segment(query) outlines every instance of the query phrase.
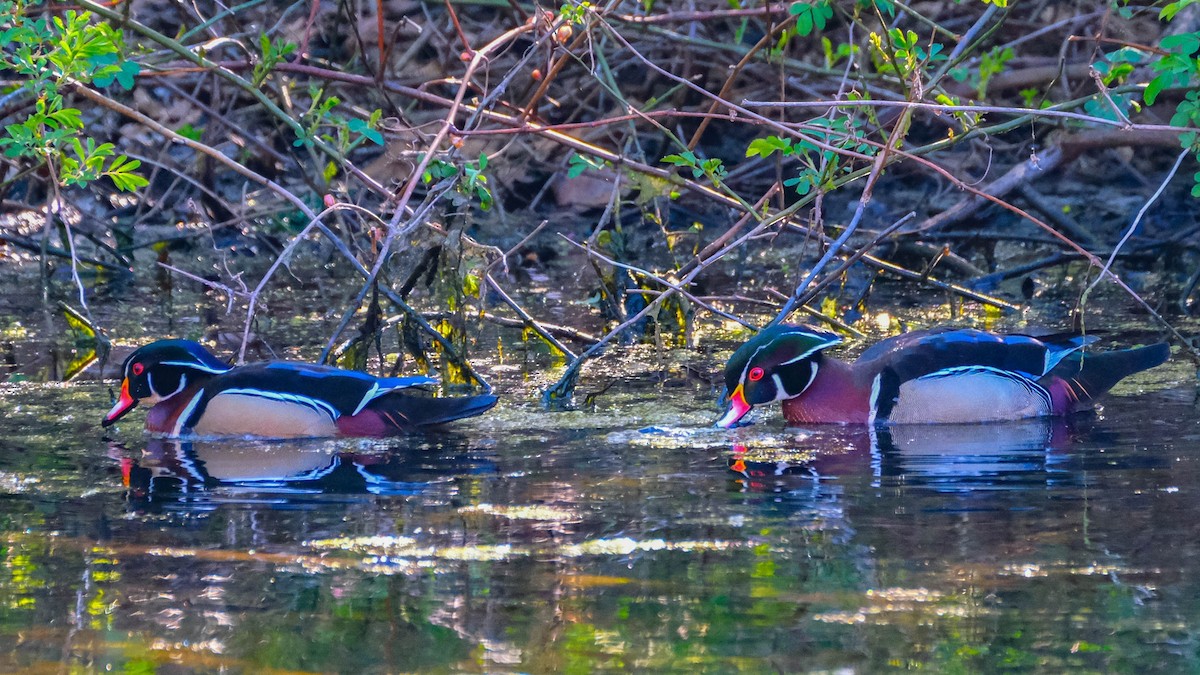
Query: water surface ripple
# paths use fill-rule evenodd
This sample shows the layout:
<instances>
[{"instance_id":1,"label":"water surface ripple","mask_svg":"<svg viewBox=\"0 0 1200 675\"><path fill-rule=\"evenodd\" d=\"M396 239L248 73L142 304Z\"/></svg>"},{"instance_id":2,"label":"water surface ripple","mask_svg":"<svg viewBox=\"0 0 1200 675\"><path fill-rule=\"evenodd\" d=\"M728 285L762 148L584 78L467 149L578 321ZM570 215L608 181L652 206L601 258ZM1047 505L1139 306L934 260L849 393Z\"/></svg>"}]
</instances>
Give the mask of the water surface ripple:
<instances>
[{"instance_id":1,"label":"water surface ripple","mask_svg":"<svg viewBox=\"0 0 1200 675\"><path fill-rule=\"evenodd\" d=\"M0 519L4 540L0 587L0 670L221 672L652 672L995 671L1185 672L1200 669L1200 431L1191 389L1114 398L1103 413L1060 422L865 431L839 428L783 429L776 418L730 432L708 429L696 396L657 400L658 417L620 410L554 415L513 408L445 433L384 441L250 442L171 442L143 437L132 425L106 440L93 422L104 395L96 387L30 387L0 393L7 413L0 445Z\"/></svg>"}]
</instances>

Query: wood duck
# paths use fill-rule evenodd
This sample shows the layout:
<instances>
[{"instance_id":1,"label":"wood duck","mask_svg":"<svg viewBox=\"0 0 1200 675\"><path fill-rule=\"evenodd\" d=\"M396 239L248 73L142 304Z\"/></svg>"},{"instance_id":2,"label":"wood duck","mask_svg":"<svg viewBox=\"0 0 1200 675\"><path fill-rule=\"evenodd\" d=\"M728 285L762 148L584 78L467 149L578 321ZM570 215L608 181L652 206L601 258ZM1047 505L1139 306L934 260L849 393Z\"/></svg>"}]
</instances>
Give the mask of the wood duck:
<instances>
[{"instance_id":1,"label":"wood duck","mask_svg":"<svg viewBox=\"0 0 1200 675\"><path fill-rule=\"evenodd\" d=\"M497 399L491 395L449 398L410 395L403 390L437 384L431 377L379 378L360 372L312 364L276 361L231 367L193 341L160 340L135 350L124 362L120 397L101 423L109 427L140 403L151 406L145 424L147 430L170 438L188 435L213 436L254 436L276 438L348 436L389 436L480 414L494 406Z\"/></svg>"},{"instance_id":2,"label":"wood duck","mask_svg":"<svg viewBox=\"0 0 1200 675\"><path fill-rule=\"evenodd\" d=\"M1061 335L1039 338L1021 335L999 335L978 330L945 328L916 331L889 338L867 349L853 365L824 355L824 350L842 342L837 335L809 327L779 324L765 329L734 352L724 369L730 406L715 425L731 428L756 405L782 400L784 416L789 423L898 424L976 423L1063 415L1092 407L1094 400L1126 376L1165 363L1170 351L1166 343L1103 353L1083 353L1078 350L1096 340L1095 336Z\"/></svg>"}]
</instances>

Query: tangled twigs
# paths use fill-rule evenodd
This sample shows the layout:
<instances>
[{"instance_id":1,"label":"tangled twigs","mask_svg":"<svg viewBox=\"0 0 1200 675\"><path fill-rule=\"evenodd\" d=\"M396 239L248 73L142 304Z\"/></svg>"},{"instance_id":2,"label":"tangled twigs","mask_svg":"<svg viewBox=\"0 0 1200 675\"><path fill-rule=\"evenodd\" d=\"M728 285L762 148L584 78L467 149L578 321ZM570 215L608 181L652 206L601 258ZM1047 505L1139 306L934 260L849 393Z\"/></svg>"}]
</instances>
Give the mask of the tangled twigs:
<instances>
[{"instance_id":1,"label":"tangled twigs","mask_svg":"<svg viewBox=\"0 0 1200 675\"><path fill-rule=\"evenodd\" d=\"M566 357L572 359L578 358L574 352L560 342L551 331L544 327L530 315L517 303L509 296L489 272L485 274L485 279L505 304L509 306L520 318L522 322L522 326L531 329Z\"/></svg>"},{"instance_id":2,"label":"tangled twigs","mask_svg":"<svg viewBox=\"0 0 1200 675\"><path fill-rule=\"evenodd\" d=\"M595 345L600 339L583 331L569 327L538 321L537 325L544 331L554 336L574 341L587 346ZM489 312L485 312L481 315L484 320L504 327L524 329L531 327L525 320L501 316Z\"/></svg>"},{"instance_id":3,"label":"tangled twigs","mask_svg":"<svg viewBox=\"0 0 1200 675\"><path fill-rule=\"evenodd\" d=\"M1101 268L1095 280L1084 289L1078 305L1085 306L1089 295L1105 276L1109 276L1123 286L1125 286L1111 269L1120 251L1136 230L1149 208L1156 202L1178 171L1184 159L1191 153L1186 148L1178 156L1174 164L1160 183L1156 190L1143 205L1125 233L1114 248L1108 259ZM1200 364L1200 347L1184 336L1168 322L1156 311L1143 301L1145 308L1160 324L1169 330L1194 363Z\"/></svg>"},{"instance_id":4,"label":"tangled twigs","mask_svg":"<svg viewBox=\"0 0 1200 675\"><path fill-rule=\"evenodd\" d=\"M400 303L430 268L419 263L383 284L409 244L406 227L434 233L440 212L453 213L478 242L484 264L460 290L482 283L490 321L535 332L570 364L546 401L567 402L582 367L622 330L595 339L544 322L500 271L511 262L499 249L524 247L543 226L523 238L512 223L549 219L548 232L583 242L580 232L612 229L614 248L588 246L585 263L636 276L645 301L708 309L719 318L740 320L748 306L780 321L857 268L880 278L899 276L999 307L1013 304L932 278L904 256L936 254L948 240L979 269L962 264L956 272L984 284L1019 264L1082 258L1121 287L1122 265L1100 260L1120 250L1119 263L1165 249L1139 241L1107 248L1121 236L1102 231L1128 195L1071 222L1050 216L1059 197L1041 178L1046 201L1029 185L1049 173L1052 180L1098 137L1125 145L1176 144L1195 117L1145 114L1146 77L1172 50L1144 54L1140 65L1093 45L1153 45L1152 25L1132 25L1128 41L1111 42L1115 13L1092 13L1054 21L1083 5L1043 12L1053 24L1031 31L995 3L896 3L896 14L861 3L767 3L761 8L726 8L720 0L700 0L684 8L662 3L567 3L556 10L509 2L510 11L461 2L399 3L365 0L377 12L360 25L374 34L314 46L313 61L292 61L289 43L320 30L317 4L300 3L309 20L271 23L269 10L225 11L175 34L161 13L130 9L118 30L139 45L118 55L129 65L122 89L107 89L79 74L81 96L173 141L158 157L161 168L179 174L196 151L201 177L168 185L157 168L141 203L156 205L137 224L164 216L207 217L177 199L204 189L204 205L272 252L237 296L237 307L249 305L244 336L278 283L280 259L259 279L275 254L302 251L301 239L327 238L363 278L349 293L356 306L335 308L333 346L375 286ZM281 200L256 194L232 195L243 177L278 193L305 231L298 237L256 230ZM989 201L1024 221L995 238L967 224ZM1059 83L1018 93L1002 80L1054 60ZM601 198L584 192L599 169L609 208L596 225L581 210ZM750 273L695 278L734 250ZM979 186L962 177L984 143L992 171ZM395 21L393 37L414 29L421 34L397 60L383 30ZM369 215L312 212L327 192ZM920 241L906 239L887 262L876 245L915 225ZM713 302L687 279L723 284L736 275L756 288L713 288ZM1192 270L1200 250L1189 242L1163 264ZM1158 157L1121 152L1120 161L1147 176ZM701 253L689 257L677 244L684 216ZM117 106L134 76L140 118ZM122 122L113 144L136 145L145 135ZM163 130L190 126L208 140L195 144ZM112 7L84 0L82 5L115 22ZM1162 89L1168 105L1191 93L1179 87ZM1094 63L1103 78L1079 78L1076 68ZM911 208L928 220L888 222ZM1047 229L1020 240L1025 221ZM1087 44L1069 42L1069 31L1092 34ZM1079 183L1102 177L1080 171L1066 177ZM122 222L112 200L104 222ZM563 208L549 218L546 195ZM426 320L444 308L420 305ZM438 244L426 260L446 261ZM772 286L791 293L774 303ZM237 289L235 269L221 280ZM573 272L549 263L548 275ZM810 11L829 9L828 24ZM631 210L651 216L634 225Z\"/></svg>"},{"instance_id":5,"label":"tangled twigs","mask_svg":"<svg viewBox=\"0 0 1200 675\"><path fill-rule=\"evenodd\" d=\"M470 52L470 61L457 92L442 122L433 138L426 144L426 148L408 180L397 198L398 210L406 206L416 188L421 182L423 174L444 140L447 138L454 126L453 122L463 104L463 99L470 88L473 75L492 53L507 45L518 36L536 30L538 25L536 21L531 21L511 29L499 36L477 51Z\"/></svg>"},{"instance_id":6,"label":"tangled twigs","mask_svg":"<svg viewBox=\"0 0 1200 675\"><path fill-rule=\"evenodd\" d=\"M746 326L751 327L744 319L715 308L689 292L679 285L649 271L639 267L619 262L602 254L589 246L584 245L562 236L569 244L581 250L587 255L614 267L637 273L681 295L713 314Z\"/></svg>"},{"instance_id":7,"label":"tangled twigs","mask_svg":"<svg viewBox=\"0 0 1200 675\"><path fill-rule=\"evenodd\" d=\"M456 180L448 179L432 188L420 208L416 210L403 228L399 227L399 220L404 212L397 210L390 222L385 223L372 212L356 205L336 202L330 206L330 210L341 209L357 211L383 226L386 233L383 243L376 254L376 260L357 296L348 308L339 324L330 337L318 360L324 364L337 340L361 305L367 294L376 284L376 280L383 267L391 257L391 247L398 236L402 236L412 231L431 217L434 207L442 196L453 188Z\"/></svg>"},{"instance_id":8,"label":"tangled twigs","mask_svg":"<svg viewBox=\"0 0 1200 675\"><path fill-rule=\"evenodd\" d=\"M842 247L854 233L862 218L875 186L893 148L897 147L906 134L911 120L911 110L905 109L897 120L884 147L878 154L865 184L853 217L840 236L830 246L801 282L775 318L771 321L772 325L785 322L801 298L803 292L821 272L824 268L840 251Z\"/></svg>"},{"instance_id":9,"label":"tangled twigs","mask_svg":"<svg viewBox=\"0 0 1200 675\"><path fill-rule=\"evenodd\" d=\"M780 222L780 216L763 220L755 227L736 239L702 257L696 258L689 272L681 276L679 282L668 288L650 302L639 312L611 330L571 362L555 384L547 388L542 395L542 405L549 409L560 409L570 405L582 365L592 358L599 355L610 342L627 329L658 310L662 303L682 289L690 285L695 278L722 257L744 245L748 241ZM769 196L762 196L752 213L756 213Z\"/></svg>"},{"instance_id":10,"label":"tangled twigs","mask_svg":"<svg viewBox=\"0 0 1200 675\"><path fill-rule=\"evenodd\" d=\"M650 302L639 312L611 330L569 364L557 382L542 392L542 406L548 409L562 409L571 405L575 387L583 364L601 353L608 343L627 329L657 310L663 302L677 292L674 288L669 288ZM742 243L762 230L760 226L697 264L676 286L681 287L686 286L700 273L719 258L738 247Z\"/></svg>"},{"instance_id":11,"label":"tangled twigs","mask_svg":"<svg viewBox=\"0 0 1200 675\"><path fill-rule=\"evenodd\" d=\"M315 229L320 230L346 260L365 278L371 278L371 273L357 258L344 241L329 229L307 203L289 190L251 170L209 146L179 134L141 113L108 98L81 84L73 88L73 92L136 121L169 140L186 146L213 159L254 182L264 186L290 203L307 217L309 222L301 233L294 236L289 248ZM388 287L382 287L381 291L416 322L444 351L449 359L464 370L487 391L491 390L490 384L472 368L470 364L458 354L457 349L402 298ZM244 361L249 334L249 330L257 304L257 295L252 295L250 299L242 345L239 351L238 362ZM279 256L260 282L258 291L263 288L285 256Z\"/></svg>"},{"instance_id":12,"label":"tangled twigs","mask_svg":"<svg viewBox=\"0 0 1200 675\"><path fill-rule=\"evenodd\" d=\"M1026 161L1018 163L1001 177L982 189L983 193L997 199L1002 198L1010 192L1036 179L1046 176L1060 166L1065 156L1064 150L1058 146L1053 146L1045 151L1030 156ZM945 227L968 218L991 200L981 195L972 195L905 232L909 234Z\"/></svg>"}]
</instances>

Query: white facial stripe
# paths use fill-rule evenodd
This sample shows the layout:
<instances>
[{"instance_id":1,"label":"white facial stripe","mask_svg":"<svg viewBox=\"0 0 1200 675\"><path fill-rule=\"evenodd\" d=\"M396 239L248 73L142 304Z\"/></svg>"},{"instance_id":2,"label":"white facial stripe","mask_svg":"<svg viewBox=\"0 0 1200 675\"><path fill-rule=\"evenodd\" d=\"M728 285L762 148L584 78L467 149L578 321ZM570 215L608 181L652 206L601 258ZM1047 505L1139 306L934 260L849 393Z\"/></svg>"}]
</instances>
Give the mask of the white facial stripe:
<instances>
[{"instance_id":1,"label":"white facial stripe","mask_svg":"<svg viewBox=\"0 0 1200 675\"><path fill-rule=\"evenodd\" d=\"M148 386L152 395L141 400L154 404L169 399L183 391L187 387L186 374L181 374L179 386L171 393L164 395L158 393L153 384L152 379L152 374L147 371L146 376Z\"/></svg>"},{"instance_id":2,"label":"white facial stripe","mask_svg":"<svg viewBox=\"0 0 1200 675\"><path fill-rule=\"evenodd\" d=\"M828 341L818 345L796 357L782 363L779 365L787 365L798 362L810 357L819 351L840 343L840 339L832 341Z\"/></svg>"},{"instance_id":3,"label":"white facial stripe","mask_svg":"<svg viewBox=\"0 0 1200 675\"><path fill-rule=\"evenodd\" d=\"M163 398L168 399L178 394L184 390L186 386L186 375L181 373L180 383L177 389L173 392L165 397Z\"/></svg>"},{"instance_id":4,"label":"white facial stripe","mask_svg":"<svg viewBox=\"0 0 1200 675\"><path fill-rule=\"evenodd\" d=\"M196 392L188 403L181 411L178 417L174 428L171 435L177 437L181 434L183 428L186 422L191 415L204 393L202 388Z\"/></svg>"},{"instance_id":5,"label":"white facial stripe","mask_svg":"<svg viewBox=\"0 0 1200 675\"><path fill-rule=\"evenodd\" d=\"M781 377L776 373L771 376L776 388L776 397L772 400L777 401L784 400L789 397L786 391L785 391Z\"/></svg>"},{"instance_id":6,"label":"white facial stripe","mask_svg":"<svg viewBox=\"0 0 1200 675\"><path fill-rule=\"evenodd\" d=\"M747 361L746 365L743 370L739 379L739 383L745 384L747 380L747 374L750 369L750 364L753 363L758 355L762 350L770 345L770 342L756 349L755 351Z\"/></svg>"},{"instance_id":7,"label":"white facial stripe","mask_svg":"<svg viewBox=\"0 0 1200 675\"><path fill-rule=\"evenodd\" d=\"M842 338L835 336L832 339L828 339L800 355L780 364L780 366L793 364L807 358L820 351L827 348L842 343ZM742 371L739 381L743 383L747 382L747 374L750 369L750 364L754 362L759 353L764 349L772 346L777 341L795 334L796 333L785 333L758 348L747 361L746 367ZM813 337L820 337L810 333L805 332L802 334Z\"/></svg>"},{"instance_id":8,"label":"white facial stripe","mask_svg":"<svg viewBox=\"0 0 1200 675\"><path fill-rule=\"evenodd\" d=\"M815 380L819 369L819 364L814 361L811 365L811 374L809 379L804 388L801 390L800 394L803 394L812 384Z\"/></svg>"},{"instance_id":9,"label":"white facial stripe","mask_svg":"<svg viewBox=\"0 0 1200 675\"><path fill-rule=\"evenodd\" d=\"M177 367L189 368L213 374L221 374L227 372L230 368L219 369L195 362L187 362L165 361L158 365L178 366Z\"/></svg>"}]
</instances>

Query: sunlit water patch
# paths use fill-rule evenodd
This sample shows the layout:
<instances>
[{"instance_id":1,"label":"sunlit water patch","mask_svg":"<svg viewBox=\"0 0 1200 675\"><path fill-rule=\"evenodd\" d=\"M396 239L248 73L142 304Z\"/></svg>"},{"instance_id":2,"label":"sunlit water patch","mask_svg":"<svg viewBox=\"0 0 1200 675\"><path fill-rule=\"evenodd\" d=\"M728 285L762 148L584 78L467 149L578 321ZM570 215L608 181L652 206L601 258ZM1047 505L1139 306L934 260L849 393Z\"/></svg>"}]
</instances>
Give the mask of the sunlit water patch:
<instances>
[{"instance_id":1,"label":"sunlit water patch","mask_svg":"<svg viewBox=\"0 0 1200 675\"><path fill-rule=\"evenodd\" d=\"M786 428L774 414L732 431L714 429L711 394L698 389L614 397L595 411L550 414L509 402L496 414L434 434L375 440L175 442L147 438L127 424L106 439L95 422L109 404L104 388L20 386L0 393L7 412L0 444L0 669L275 672L838 671L877 672L900 666L933 672L998 670L1179 672L1190 670L1200 639L1200 535L1200 436L1192 389L1180 388L1115 399L1101 414L1052 423L906 429Z\"/></svg>"}]
</instances>

